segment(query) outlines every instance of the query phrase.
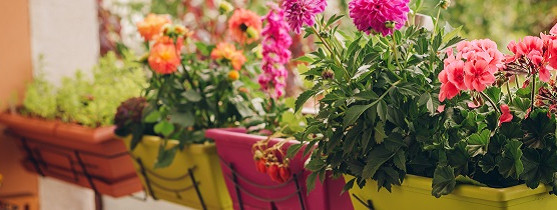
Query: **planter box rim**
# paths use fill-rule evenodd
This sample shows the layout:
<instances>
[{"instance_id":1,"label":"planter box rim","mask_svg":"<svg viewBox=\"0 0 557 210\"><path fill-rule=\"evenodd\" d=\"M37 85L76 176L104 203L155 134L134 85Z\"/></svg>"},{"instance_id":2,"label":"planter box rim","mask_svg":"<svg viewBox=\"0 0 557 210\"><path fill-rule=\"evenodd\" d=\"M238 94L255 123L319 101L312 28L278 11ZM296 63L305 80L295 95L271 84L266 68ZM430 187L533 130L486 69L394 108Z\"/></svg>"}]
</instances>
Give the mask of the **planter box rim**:
<instances>
[{"instance_id":1,"label":"planter box rim","mask_svg":"<svg viewBox=\"0 0 557 210\"><path fill-rule=\"evenodd\" d=\"M472 198L490 201L500 202L509 201L529 196L548 193L550 189L541 183L536 189L531 189L524 184L503 188L497 188L477 186L468 184L457 184L454 191L450 195ZM402 187L431 191L432 187L432 178L425 177L407 174L402 184ZM348 175L351 179L353 176Z\"/></svg>"},{"instance_id":2,"label":"planter box rim","mask_svg":"<svg viewBox=\"0 0 557 210\"><path fill-rule=\"evenodd\" d=\"M242 133L240 130L236 128L231 129L227 128L212 128L214 129L210 129L206 130L206 137L214 139L219 136L223 134L240 137L252 137L254 136L261 137L261 139L265 139L268 137L263 135L251 134L245 133L245 129ZM293 140L286 141L290 143L297 144L301 142L294 140ZM281 141L285 139L281 138L272 138L272 140L274 140Z\"/></svg>"},{"instance_id":3,"label":"planter box rim","mask_svg":"<svg viewBox=\"0 0 557 210\"><path fill-rule=\"evenodd\" d=\"M66 123L56 119L55 120L51 120L29 117L24 116L20 114L14 113L4 112L0 114L0 123L5 124L7 128L14 127L19 129L16 130L22 130L28 126L30 131L32 126L26 124L29 122L40 122L40 123L51 127L47 129L34 129L32 133L37 133L43 135L48 135L60 138L61 139L66 139L74 141L78 141L95 144L101 143L109 140L114 137L113 132L116 126L103 126L95 128L88 127L72 123Z\"/></svg>"},{"instance_id":4,"label":"planter box rim","mask_svg":"<svg viewBox=\"0 0 557 210\"><path fill-rule=\"evenodd\" d=\"M191 144L184 146L184 150L189 148L191 153L198 154L204 153L211 150L216 150L216 148L215 143L211 142L205 142L207 143L199 144ZM140 143L141 144L148 147L157 146L158 148L158 143L145 143L143 140L146 138L151 138L156 141L158 142L162 140L162 138L158 136L150 135L143 135L141 140ZM123 141L133 138L129 135L125 137L117 136L119 138Z\"/></svg>"}]
</instances>

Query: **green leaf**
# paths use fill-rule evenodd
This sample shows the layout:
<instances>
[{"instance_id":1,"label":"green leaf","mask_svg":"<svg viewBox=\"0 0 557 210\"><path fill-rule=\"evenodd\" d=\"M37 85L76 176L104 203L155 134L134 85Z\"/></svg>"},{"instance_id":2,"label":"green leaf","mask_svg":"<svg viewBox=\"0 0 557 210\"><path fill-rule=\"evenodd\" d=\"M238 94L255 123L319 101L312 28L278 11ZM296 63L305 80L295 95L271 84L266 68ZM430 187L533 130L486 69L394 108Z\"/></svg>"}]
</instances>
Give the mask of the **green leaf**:
<instances>
[{"instance_id":1,"label":"green leaf","mask_svg":"<svg viewBox=\"0 0 557 210\"><path fill-rule=\"evenodd\" d=\"M374 70L370 70L371 65L364 65L360 67L359 67L354 75L351 79L354 80L359 78L363 75L367 75L367 74L372 72Z\"/></svg>"},{"instance_id":2,"label":"green leaf","mask_svg":"<svg viewBox=\"0 0 557 210\"><path fill-rule=\"evenodd\" d=\"M396 154L386 149L384 145L382 145L373 149L372 149L367 159L366 160L366 164L363 169L362 176L362 178L367 179L372 178L380 167L392 157Z\"/></svg>"},{"instance_id":3,"label":"green leaf","mask_svg":"<svg viewBox=\"0 0 557 210\"><path fill-rule=\"evenodd\" d=\"M365 105L355 105L348 108L345 114L344 120L343 121L343 125L345 129L348 126L353 124L361 115L364 112L372 106L375 104L373 103Z\"/></svg>"},{"instance_id":4,"label":"green leaf","mask_svg":"<svg viewBox=\"0 0 557 210\"><path fill-rule=\"evenodd\" d=\"M398 150L398 151L394 157L393 158L393 162L397 168L403 171L406 171L406 159L405 152L402 150Z\"/></svg>"},{"instance_id":5,"label":"green leaf","mask_svg":"<svg viewBox=\"0 0 557 210\"><path fill-rule=\"evenodd\" d=\"M374 139L376 143L377 144L381 144L386 137L387 135L385 134L384 123L383 121L379 121L375 127L374 130Z\"/></svg>"},{"instance_id":6,"label":"green leaf","mask_svg":"<svg viewBox=\"0 0 557 210\"><path fill-rule=\"evenodd\" d=\"M303 144L294 144L290 146L287 151L286 156L286 157L291 158L295 156L299 151L302 148Z\"/></svg>"},{"instance_id":7,"label":"green leaf","mask_svg":"<svg viewBox=\"0 0 557 210\"><path fill-rule=\"evenodd\" d=\"M456 185L456 180L453 168L449 166L437 166L434 173L432 184L432 195L438 198L444 195L450 194L454 189Z\"/></svg>"},{"instance_id":8,"label":"green leaf","mask_svg":"<svg viewBox=\"0 0 557 210\"><path fill-rule=\"evenodd\" d=\"M474 157L478 155L484 155L487 151L487 145L489 144L490 136L491 132L489 130L485 129L478 133L475 133L469 136L467 142L468 142L467 149L471 157Z\"/></svg>"},{"instance_id":9,"label":"green leaf","mask_svg":"<svg viewBox=\"0 0 557 210\"><path fill-rule=\"evenodd\" d=\"M519 177L525 181L527 186L534 189L538 186L540 182L544 184L548 184L553 181L553 177L557 169L557 154L555 151L541 150L537 150L529 148L526 148L522 157L522 161L524 162L524 173Z\"/></svg>"},{"instance_id":10,"label":"green leaf","mask_svg":"<svg viewBox=\"0 0 557 210\"><path fill-rule=\"evenodd\" d=\"M356 180L356 178L352 178L350 181L346 182L345 187L344 185L342 192L340 193L343 193L347 191L348 191L354 187L354 184Z\"/></svg>"},{"instance_id":11,"label":"green leaf","mask_svg":"<svg viewBox=\"0 0 557 210\"><path fill-rule=\"evenodd\" d=\"M162 135L166 137L170 136L174 131L174 125L171 123L167 121L162 121L158 123L154 126L154 131L157 133Z\"/></svg>"},{"instance_id":12,"label":"green leaf","mask_svg":"<svg viewBox=\"0 0 557 210\"><path fill-rule=\"evenodd\" d=\"M496 103L498 103L500 101L501 97L501 88L493 86L491 87L487 87L489 88L485 89L484 94L485 92L487 96Z\"/></svg>"},{"instance_id":13,"label":"green leaf","mask_svg":"<svg viewBox=\"0 0 557 210\"><path fill-rule=\"evenodd\" d=\"M154 168L164 168L170 166L172 163L176 154L177 148L177 147L167 150L164 149L164 145L161 145L159 148L158 157L157 155L157 160L155 163Z\"/></svg>"},{"instance_id":14,"label":"green leaf","mask_svg":"<svg viewBox=\"0 0 557 210\"><path fill-rule=\"evenodd\" d=\"M546 136L555 136L556 121L555 117L548 118L547 114L547 110L538 109L534 109L530 114L530 116L522 121L522 128L526 131L526 135L523 139L524 144L530 148L536 148L538 149L546 147Z\"/></svg>"},{"instance_id":15,"label":"green leaf","mask_svg":"<svg viewBox=\"0 0 557 210\"><path fill-rule=\"evenodd\" d=\"M315 184L317 180L317 172L313 172L309 174L306 180L306 185L308 195L315 187Z\"/></svg>"},{"instance_id":16,"label":"green leaf","mask_svg":"<svg viewBox=\"0 0 557 210\"><path fill-rule=\"evenodd\" d=\"M312 89L313 90L308 90L299 95L297 99L296 98L295 109L296 111L300 110L309 98L310 98L317 93L317 91Z\"/></svg>"},{"instance_id":17,"label":"green leaf","mask_svg":"<svg viewBox=\"0 0 557 210\"><path fill-rule=\"evenodd\" d=\"M499 161L498 165L499 167L499 171L501 175L506 178L511 177L518 179L520 175L524 171L524 167L521 159L523 154L521 149L522 142L514 140L507 143L504 148L503 154L503 158Z\"/></svg>"},{"instance_id":18,"label":"green leaf","mask_svg":"<svg viewBox=\"0 0 557 210\"><path fill-rule=\"evenodd\" d=\"M186 127L193 126L195 122L195 117L192 113L188 111L189 112L175 112L171 113L169 122L178 124L183 127Z\"/></svg>"},{"instance_id":19,"label":"green leaf","mask_svg":"<svg viewBox=\"0 0 557 210\"><path fill-rule=\"evenodd\" d=\"M153 123L158 122L161 118L161 113L159 111L155 110L151 112L145 117L144 121L147 123Z\"/></svg>"},{"instance_id":20,"label":"green leaf","mask_svg":"<svg viewBox=\"0 0 557 210\"><path fill-rule=\"evenodd\" d=\"M381 121L385 121L387 118L388 111L388 107L387 103L383 100L381 100L377 105L377 115Z\"/></svg>"},{"instance_id":21,"label":"green leaf","mask_svg":"<svg viewBox=\"0 0 557 210\"><path fill-rule=\"evenodd\" d=\"M187 99L187 100L193 102L197 102L201 101L202 98L200 94L196 91L192 89L191 89L181 94Z\"/></svg>"},{"instance_id":22,"label":"green leaf","mask_svg":"<svg viewBox=\"0 0 557 210\"><path fill-rule=\"evenodd\" d=\"M459 175L456 178L456 180L458 183L467 184L478 186L487 187L487 185L473 179L467 176Z\"/></svg>"},{"instance_id":23,"label":"green leaf","mask_svg":"<svg viewBox=\"0 0 557 210\"><path fill-rule=\"evenodd\" d=\"M306 56L302 56L297 58L296 57L295 61L307 62L310 63L314 62L314 59L310 57ZM300 72L298 73L304 73L302 72L298 71Z\"/></svg>"}]
</instances>

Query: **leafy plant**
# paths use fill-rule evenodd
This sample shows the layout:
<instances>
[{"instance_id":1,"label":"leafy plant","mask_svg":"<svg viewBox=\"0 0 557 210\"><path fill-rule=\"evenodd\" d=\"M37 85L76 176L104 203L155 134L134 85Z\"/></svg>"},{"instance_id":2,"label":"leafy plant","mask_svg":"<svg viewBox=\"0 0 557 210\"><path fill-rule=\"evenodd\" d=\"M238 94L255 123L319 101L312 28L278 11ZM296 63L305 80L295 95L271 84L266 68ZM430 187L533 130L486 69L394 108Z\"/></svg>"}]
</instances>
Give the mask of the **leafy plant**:
<instances>
[{"instance_id":1,"label":"leafy plant","mask_svg":"<svg viewBox=\"0 0 557 210\"><path fill-rule=\"evenodd\" d=\"M363 187L368 179L376 180L380 188L385 188L390 191L392 185L400 185L408 172L431 177L440 157L423 148L426 141L434 146L446 146L441 140L438 132L444 125L435 122L441 118L437 113L439 88L439 84L435 82L439 73L443 68L444 54L438 53L463 40L457 36L459 30L447 31L436 21L434 30L430 31L414 26L410 26L386 36L374 35L370 36L360 32L351 35L339 30L335 22L343 17L334 15L328 19L321 18L315 26L306 28L306 36L313 35L319 38L320 48L306 56L298 59L310 63L310 69L304 73L306 79L315 81L313 88L301 94L296 103L298 109L311 97L323 94L317 117L308 120L308 125L304 132L297 135L297 139L312 146L316 145L311 154L311 161L305 166L313 172L308 179L324 178L327 171L332 171L334 176L349 174L357 177L347 182L346 190L356 184ZM441 185L454 186L454 177L449 173L447 182L435 179ZM462 154L463 148L453 150L454 154ZM308 188L312 188L314 183L308 181ZM438 174L446 175L439 170Z\"/></svg>"},{"instance_id":2,"label":"leafy plant","mask_svg":"<svg viewBox=\"0 0 557 210\"><path fill-rule=\"evenodd\" d=\"M77 71L74 77L63 77L61 86L57 88L44 79L44 75L38 75L35 79L28 87L23 104L23 108L22 113L32 116L36 116L48 119L59 119L64 122L73 123L77 123L89 127L95 127L111 125L113 121L114 114L118 105L124 100L130 97L138 96L145 85L145 77L143 71L138 64L134 62L134 58L132 54L125 52L122 59L118 59L112 51L103 57L99 59L99 63L93 68L92 78L79 71Z\"/></svg>"}]
</instances>

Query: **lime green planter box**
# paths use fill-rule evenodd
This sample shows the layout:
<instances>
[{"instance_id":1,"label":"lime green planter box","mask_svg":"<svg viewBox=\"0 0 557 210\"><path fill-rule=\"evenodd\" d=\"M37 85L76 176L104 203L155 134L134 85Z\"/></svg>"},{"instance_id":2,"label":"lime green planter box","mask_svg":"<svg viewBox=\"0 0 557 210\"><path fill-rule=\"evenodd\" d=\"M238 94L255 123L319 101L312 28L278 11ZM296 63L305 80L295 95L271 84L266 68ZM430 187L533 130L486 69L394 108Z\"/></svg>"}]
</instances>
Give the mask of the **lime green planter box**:
<instances>
[{"instance_id":1,"label":"lime green planter box","mask_svg":"<svg viewBox=\"0 0 557 210\"><path fill-rule=\"evenodd\" d=\"M366 210L371 209L362 204L371 201L374 210L414 210L418 209L461 210L530 210L534 209L541 210L557 209L557 196L549 194L550 189L542 185L535 189L530 189L526 185L522 185L505 188L494 188L466 185L458 185L452 194L437 198L431 195L431 189L432 179L418 176L407 175L402 185L392 187L392 194L385 189L378 190L376 181L368 181L366 185L361 189L356 186L349 191L355 210ZM353 178L347 175L345 177L346 181Z\"/></svg>"},{"instance_id":2,"label":"lime green planter box","mask_svg":"<svg viewBox=\"0 0 557 210\"><path fill-rule=\"evenodd\" d=\"M214 210L227 209L232 209L232 202L227 190L226 186L219 163L219 159L216 152L216 148L214 144L194 144L186 147L181 151L177 152L174 160L170 166L163 168L154 168L154 164L157 158L161 138L154 136L144 136L142 140L130 154L134 160L134 165L141 180L146 192L156 199L161 199L182 205L198 209L203 209L203 205L208 209ZM123 139L128 149L131 139L131 135ZM197 186L193 184L193 179L197 181ZM199 197L196 186L200 193ZM200 197L202 198L203 204L202 204Z\"/></svg>"}]
</instances>

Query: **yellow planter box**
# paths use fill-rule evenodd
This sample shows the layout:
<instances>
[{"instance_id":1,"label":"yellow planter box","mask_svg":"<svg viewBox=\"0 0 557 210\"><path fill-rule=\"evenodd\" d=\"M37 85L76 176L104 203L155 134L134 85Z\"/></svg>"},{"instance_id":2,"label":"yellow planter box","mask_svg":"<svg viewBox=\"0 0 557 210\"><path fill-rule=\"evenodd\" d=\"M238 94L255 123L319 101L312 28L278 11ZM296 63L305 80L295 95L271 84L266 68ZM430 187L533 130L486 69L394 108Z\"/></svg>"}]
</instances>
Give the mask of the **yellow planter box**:
<instances>
[{"instance_id":1,"label":"yellow planter box","mask_svg":"<svg viewBox=\"0 0 557 210\"><path fill-rule=\"evenodd\" d=\"M166 200L172 202L182 205L199 209L204 209L197 191L198 189L202 199L207 209L232 209L232 202L227 190L220 166L219 161L214 144L192 145L186 147L177 153L174 160L170 166L165 168L154 168L154 164L156 160L161 139L155 136L144 136L142 140L130 154L135 161L134 165L145 189L153 198ZM128 148L131 141L131 135L123 139ZM197 186L194 186L191 174L197 182Z\"/></svg>"},{"instance_id":2,"label":"yellow planter box","mask_svg":"<svg viewBox=\"0 0 557 210\"><path fill-rule=\"evenodd\" d=\"M375 210L413 210L422 209L445 210L542 210L557 209L557 196L548 194L550 189L542 185L535 189L530 189L526 185L522 185L505 188L494 188L466 185L458 185L452 194L437 198L431 195L431 189L432 179L418 176L407 175L402 186L392 186L392 194L385 189L381 189L378 193L376 181L368 181L366 185L361 189L355 185L355 187L349 191L355 210L365 210L370 209L363 205L361 201L366 203L370 200ZM345 178L348 182L353 177L346 175Z\"/></svg>"}]
</instances>

